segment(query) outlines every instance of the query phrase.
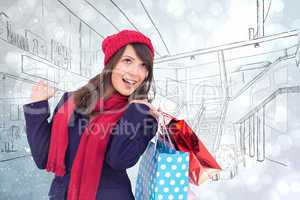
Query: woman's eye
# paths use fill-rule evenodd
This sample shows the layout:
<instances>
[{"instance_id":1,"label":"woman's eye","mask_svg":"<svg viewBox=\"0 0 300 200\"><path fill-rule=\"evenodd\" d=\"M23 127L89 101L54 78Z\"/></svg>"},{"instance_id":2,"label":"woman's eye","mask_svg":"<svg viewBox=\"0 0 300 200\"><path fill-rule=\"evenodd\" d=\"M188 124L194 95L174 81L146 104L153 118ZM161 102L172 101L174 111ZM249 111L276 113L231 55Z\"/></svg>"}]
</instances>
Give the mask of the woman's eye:
<instances>
[{"instance_id":1,"label":"woman's eye","mask_svg":"<svg viewBox=\"0 0 300 200\"><path fill-rule=\"evenodd\" d=\"M131 60L129 59L124 59L124 62L128 64L132 63L131 62Z\"/></svg>"}]
</instances>

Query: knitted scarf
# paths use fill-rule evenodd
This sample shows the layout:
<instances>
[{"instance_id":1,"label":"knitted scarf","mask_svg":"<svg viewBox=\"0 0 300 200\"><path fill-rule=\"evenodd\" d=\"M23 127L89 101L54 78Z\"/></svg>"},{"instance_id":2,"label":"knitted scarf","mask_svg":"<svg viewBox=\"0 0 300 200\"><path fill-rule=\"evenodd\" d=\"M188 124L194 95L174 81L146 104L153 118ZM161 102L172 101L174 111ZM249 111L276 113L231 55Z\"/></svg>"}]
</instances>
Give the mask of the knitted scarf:
<instances>
[{"instance_id":1,"label":"knitted scarf","mask_svg":"<svg viewBox=\"0 0 300 200\"><path fill-rule=\"evenodd\" d=\"M128 98L119 93L115 93L105 100L101 96L97 101L93 111L97 112L101 111L101 113L91 119L82 134L75 158L72 165L67 198L69 200L92 200L96 199L96 195L101 176L104 158L111 131L111 130L123 114L128 103ZM65 157L69 139L68 128L69 121L75 109L74 98L72 94L57 111L53 118L51 133L51 137L46 170L54 173L58 176L64 176L66 172L65 163Z\"/></svg>"}]
</instances>

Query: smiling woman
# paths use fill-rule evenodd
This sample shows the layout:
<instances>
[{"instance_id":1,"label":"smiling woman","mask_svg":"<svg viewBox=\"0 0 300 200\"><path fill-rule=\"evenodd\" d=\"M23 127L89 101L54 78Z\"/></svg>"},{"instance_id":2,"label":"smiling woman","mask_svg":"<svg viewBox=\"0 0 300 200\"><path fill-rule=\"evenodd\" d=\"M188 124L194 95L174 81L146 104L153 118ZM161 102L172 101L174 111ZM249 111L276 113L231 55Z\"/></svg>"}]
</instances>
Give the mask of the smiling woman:
<instances>
[{"instance_id":1,"label":"smiling woman","mask_svg":"<svg viewBox=\"0 0 300 200\"><path fill-rule=\"evenodd\" d=\"M114 88L124 95L129 95L133 93L142 83L148 76L149 75L148 68L146 65L139 57L135 52L136 52L135 48L139 47L136 43L134 48L132 45L127 45L121 58L112 72L112 84ZM141 54L141 49L140 51L139 51Z\"/></svg>"},{"instance_id":2,"label":"smiling woman","mask_svg":"<svg viewBox=\"0 0 300 200\"><path fill-rule=\"evenodd\" d=\"M104 62L105 66L102 72L90 80L87 84L75 91L65 93L56 107L51 122L48 124L49 110L48 99L53 96L55 91L42 82L32 88L32 103L24 105L27 138L29 143L34 161L40 169L44 169L55 174L49 193L50 199L70 199L74 200L81 199L99 199L103 200L112 199L130 200L134 199L129 178L125 170L136 164L139 158L145 150L149 142L157 131L156 109L150 104L151 100L148 94L150 90L153 77L153 63L154 51L150 39L141 33L135 31L125 30L107 37L102 44L102 48L105 55Z\"/></svg>"}]
</instances>

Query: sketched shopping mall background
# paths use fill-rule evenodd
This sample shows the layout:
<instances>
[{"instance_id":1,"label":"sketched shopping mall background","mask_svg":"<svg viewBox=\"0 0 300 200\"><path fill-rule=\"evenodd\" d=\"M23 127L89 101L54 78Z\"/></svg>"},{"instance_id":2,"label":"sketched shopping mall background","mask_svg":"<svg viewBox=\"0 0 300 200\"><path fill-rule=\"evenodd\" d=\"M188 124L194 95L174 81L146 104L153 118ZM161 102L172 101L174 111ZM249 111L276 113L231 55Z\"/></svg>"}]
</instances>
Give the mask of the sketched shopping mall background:
<instances>
[{"instance_id":1,"label":"sketched shopping mall background","mask_svg":"<svg viewBox=\"0 0 300 200\"><path fill-rule=\"evenodd\" d=\"M299 152L300 148L300 73L299 69L300 55L299 45L300 17L298 9L300 5L299 1L267 0L220 0L216 1L200 0L168 0L164 1L134 0L0 0L0 7L0 199L19 199L33 200L48 199L47 195L53 175L37 169L32 159L26 138L22 105L30 102L31 87L39 80L43 79L60 91L49 101L51 112L64 91L73 90L85 84L88 79L100 72L103 66L103 57L100 44L104 37L126 28L138 30L151 37L155 47L155 58L154 73L157 96L154 105L168 112L186 120L209 149L224 169L217 178L193 189L198 199L221 200L258 199L297 199L300 192ZM134 187L139 164L128 170Z\"/></svg>"}]
</instances>

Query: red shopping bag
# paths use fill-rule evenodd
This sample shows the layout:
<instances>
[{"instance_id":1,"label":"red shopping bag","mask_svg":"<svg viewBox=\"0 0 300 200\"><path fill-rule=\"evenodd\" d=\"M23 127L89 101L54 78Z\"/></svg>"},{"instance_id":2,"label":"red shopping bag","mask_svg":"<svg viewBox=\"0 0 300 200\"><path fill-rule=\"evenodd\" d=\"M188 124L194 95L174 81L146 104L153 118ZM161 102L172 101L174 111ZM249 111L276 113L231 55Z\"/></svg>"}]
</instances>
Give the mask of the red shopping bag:
<instances>
[{"instance_id":1,"label":"red shopping bag","mask_svg":"<svg viewBox=\"0 0 300 200\"><path fill-rule=\"evenodd\" d=\"M166 124L169 134L170 132L170 137L176 149L185 152L190 152L189 175L189 182L195 185L199 185L209 178L211 178L210 176L215 174L219 172L221 168L217 162L194 132L187 124L184 120L179 120L172 116L162 112L164 116L169 118L169 122Z\"/></svg>"}]
</instances>

